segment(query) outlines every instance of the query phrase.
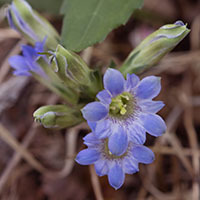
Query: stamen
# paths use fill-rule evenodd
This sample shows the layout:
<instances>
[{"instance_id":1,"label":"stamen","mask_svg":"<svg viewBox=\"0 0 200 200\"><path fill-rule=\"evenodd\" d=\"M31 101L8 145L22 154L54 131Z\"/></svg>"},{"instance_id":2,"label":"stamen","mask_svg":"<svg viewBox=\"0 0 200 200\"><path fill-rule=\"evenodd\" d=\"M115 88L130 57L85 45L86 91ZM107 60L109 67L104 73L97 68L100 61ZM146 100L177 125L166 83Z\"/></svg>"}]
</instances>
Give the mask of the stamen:
<instances>
[{"instance_id":1,"label":"stamen","mask_svg":"<svg viewBox=\"0 0 200 200\"><path fill-rule=\"evenodd\" d=\"M122 115L125 115L127 111L125 108L125 105L120 111L121 116Z\"/></svg>"},{"instance_id":2,"label":"stamen","mask_svg":"<svg viewBox=\"0 0 200 200\"><path fill-rule=\"evenodd\" d=\"M112 99L112 101L109 108L109 114L113 117L118 118L123 117L123 119L133 114L135 105L135 101L133 95L127 92L125 92Z\"/></svg>"},{"instance_id":3,"label":"stamen","mask_svg":"<svg viewBox=\"0 0 200 200\"><path fill-rule=\"evenodd\" d=\"M109 151L108 150L109 155L111 155L113 154Z\"/></svg>"}]
</instances>

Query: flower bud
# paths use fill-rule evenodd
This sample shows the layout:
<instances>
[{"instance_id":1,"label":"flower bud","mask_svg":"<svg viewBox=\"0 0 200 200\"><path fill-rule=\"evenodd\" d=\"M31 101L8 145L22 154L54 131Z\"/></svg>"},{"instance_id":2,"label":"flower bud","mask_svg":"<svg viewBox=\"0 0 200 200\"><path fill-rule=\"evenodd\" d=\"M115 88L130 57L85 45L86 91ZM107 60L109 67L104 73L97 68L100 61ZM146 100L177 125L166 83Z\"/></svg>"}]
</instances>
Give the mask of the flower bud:
<instances>
[{"instance_id":1,"label":"flower bud","mask_svg":"<svg viewBox=\"0 0 200 200\"><path fill-rule=\"evenodd\" d=\"M101 86L101 82L98 78L98 73L97 73L93 70L89 68L82 58L77 54L71 51L67 50L63 47L60 45L58 45L55 52L50 52L51 54L51 61L52 67L57 75L68 85L72 87L74 88L72 89L76 89L81 93L86 95L84 96L95 96L98 91L99 91Z\"/></svg>"},{"instance_id":2,"label":"flower bud","mask_svg":"<svg viewBox=\"0 0 200 200\"><path fill-rule=\"evenodd\" d=\"M182 21L178 21L173 24L171 24L165 25L161 27L156 31L151 34L140 43L129 55L122 66L121 65L120 71L125 75L128 73L140 73L158 63L161 59L164 56L176 46L190 31Z\"/></svg>"},{"instance_id":3,"label":"flower bud","mask_svg":"<svg viewBox=\"0 0 200 200\"><path fill-rule=\"evenodd\" d=\"M53 128L60 129L68 127L73 126L83 121L80 110L76 109L74 109L65 105L49 105L47 106L43 106L36 110L33 115L35 119L35 121L40 123L46 128Z\"/></svg>"},{"instance_id":4,"label":"flower bud","mask_svg":"<svg viewBox=\"0 0 200 200\"><path fill-rule=\"evenodd\" d=\"M58 34L57 32L49 22L37 12L31 8L31 6L24 0L13 0L12 4L9 7L7 13L7 18L10 26L14 29L20 33L33 45L37 42L41 42L46 36L47 40L46 43L46 47L49 49L55 49L60 39Z\"/></svg>"}]
</instances>

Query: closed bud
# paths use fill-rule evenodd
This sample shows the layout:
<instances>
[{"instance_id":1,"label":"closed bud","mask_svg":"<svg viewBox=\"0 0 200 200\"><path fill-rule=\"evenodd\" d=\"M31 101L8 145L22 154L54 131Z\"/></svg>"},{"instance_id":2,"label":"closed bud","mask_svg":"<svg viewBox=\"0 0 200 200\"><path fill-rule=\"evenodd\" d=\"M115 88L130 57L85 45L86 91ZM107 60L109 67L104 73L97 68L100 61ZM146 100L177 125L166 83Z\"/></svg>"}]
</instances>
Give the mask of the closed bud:
<instances>
[{"instance_id":1,"label":"closed bud","mask_svg":"<svg viewBox=\"0 0 200 200\"><path fill-rule=\"evenodd\" d=\"M49 105L47 106L43 106L36 110L33 115L35 119L35 121L40 123L46 128L51 128L60 129L70 127L75 125L83 121L80 110L78 109L74 109L65 105Z\"/></svg>"},{"instance_id":2,"label":"closed bud","mask_svg":"<svg viewBox=\"0 0 200 200\"><path fill-rule=\"evenodd\" d=\"M57 32L51 24L43 17L37 12L31 8L31 6L24 0L12 0L14 1L10 4L8 8L7 15L8 21L11 27L12 28L16 30L20 33L34 46L35 42L43 41L44 38L48 38L45 44L48 49L55 49L60 39L60 38Z\"/></svg>"},{"instance_id":3,"label":"closed bud","mask_svg":"<svg viewBox=\"0 0 200 200\"><path fill-rule=\"evenodd\" d=\"M89 68L82 58L77 54L73 52L66 49L60 45L58 45L55 52L50 52L51 63L52 67L57 75L68 85L74 89L77 89L78 91L86 96L94 97L98 91L99 91L101 86L101 82L98 78L98 73L95 73L95 71Z\"/></svg>"},{"instance_id":4,"label":"closed bud","mask_svg":"<svg viewBox=\"0 0 200 200\"><path fill-rule=\"evenodd\" d=\"M128 73L140 73L158 63L161 59L164 56L176 46L189 32L190 31L182 21L178 21L173 24L164 25L156 31L151 34L146 38L133 50L125 61L123 65L121 66L120 71L125 75Z\"/></svg>"}]
</instances>

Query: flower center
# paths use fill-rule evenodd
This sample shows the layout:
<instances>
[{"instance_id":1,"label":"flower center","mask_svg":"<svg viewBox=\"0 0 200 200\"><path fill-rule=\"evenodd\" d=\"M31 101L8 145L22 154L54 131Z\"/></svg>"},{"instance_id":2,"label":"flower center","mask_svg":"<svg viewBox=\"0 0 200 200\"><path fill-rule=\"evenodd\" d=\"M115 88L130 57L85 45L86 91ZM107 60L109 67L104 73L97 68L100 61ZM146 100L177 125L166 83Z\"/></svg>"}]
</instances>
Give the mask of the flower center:
<instances>
[{"instance_id":1,"label":"flower center","mask_svg":"<svg viewBox=\"0 0 200 200\"><path fill-rule=\"evenodd\" d=\"M109 107L109 114L113 117L121 118L125 118L130 117L128 116L134 112L135 104L135 100L132 94L131 94L127 92L123 92L123 93L119 95L114 98L113 97Z\"/></svg>"},{"instance_id":2,"label":"flower center","mask_svg":"<svg viewBox=\"0 0 200 200\"><path fill-rule=\"evenodd\" d=\"M107 159L120 159L126 156L127 155L128 147L127 150L124 154L120 155L122 156L117 156L113 154L112 155L112 151L111 153L108 146L108 139L109 138L105 139L104 146L103 147L104 153Z\"/></svg>"}]
</instances>

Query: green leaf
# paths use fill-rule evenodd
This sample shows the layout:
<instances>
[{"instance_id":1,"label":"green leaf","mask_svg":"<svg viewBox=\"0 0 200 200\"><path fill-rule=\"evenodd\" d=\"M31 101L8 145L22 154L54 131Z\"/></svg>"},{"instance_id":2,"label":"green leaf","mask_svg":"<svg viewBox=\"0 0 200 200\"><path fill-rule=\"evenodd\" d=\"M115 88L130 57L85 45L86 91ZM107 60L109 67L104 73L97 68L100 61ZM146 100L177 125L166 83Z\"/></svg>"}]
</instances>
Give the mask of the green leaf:
<instances>
[{"instance_id":1,"label":"green leaf","mask_svg":"<svg viewBox=\"0 0 200 200\"><path fill-rule=\"evenodd\" d=\"M125 24L135 9L139 8L143 5L143 0L65 0L61 10L61 13L65 15L63 24L62 33L62 44L68 49L75 51L80 51L87 47L103 40L104 40L108 33L121 24Z\"/></svg>"},{"instance_id":2,"label":"green leaf","mask_svg":"<svg viewBox=\"0 0 200 200\"><path fill-rule=\"evenodd\" d=\"M34 8L40 11L42 11L53 14L59 14L60 8L63 1L64 0L28 0L28 1L31 5Z\"/></svg>"}]
</instances>

